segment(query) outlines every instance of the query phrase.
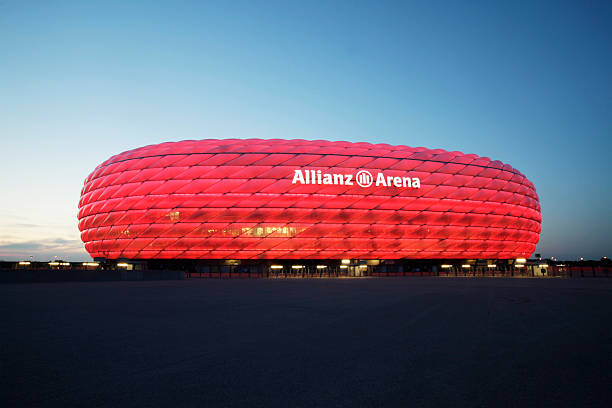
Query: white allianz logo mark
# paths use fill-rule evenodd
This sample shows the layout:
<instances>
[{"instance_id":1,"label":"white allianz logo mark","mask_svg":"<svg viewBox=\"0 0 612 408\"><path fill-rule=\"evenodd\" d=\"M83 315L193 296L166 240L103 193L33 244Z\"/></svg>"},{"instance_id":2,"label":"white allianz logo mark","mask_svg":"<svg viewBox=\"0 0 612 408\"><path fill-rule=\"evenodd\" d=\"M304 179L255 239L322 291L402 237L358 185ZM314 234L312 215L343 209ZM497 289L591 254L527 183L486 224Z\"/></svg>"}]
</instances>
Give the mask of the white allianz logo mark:
<instances>
[{"instance_id":1,"label":"white allianz logo mark","mask_svg":"<svg viewBox=\"0 0 612 408\"><path fill-rule=\"evenodd\" d=\"M420 188L420 179L416 177L385 176L382 172L378 172L375 178L369 170L359 170L356 175L351 174L331 173L324 173L320 170L307 170L296 169L294 173L292 184L329 185L346 185L351 186L356 184L361 187L369 187L373 185L377 186L388 187Z\"/></svg>"}]
</instances>

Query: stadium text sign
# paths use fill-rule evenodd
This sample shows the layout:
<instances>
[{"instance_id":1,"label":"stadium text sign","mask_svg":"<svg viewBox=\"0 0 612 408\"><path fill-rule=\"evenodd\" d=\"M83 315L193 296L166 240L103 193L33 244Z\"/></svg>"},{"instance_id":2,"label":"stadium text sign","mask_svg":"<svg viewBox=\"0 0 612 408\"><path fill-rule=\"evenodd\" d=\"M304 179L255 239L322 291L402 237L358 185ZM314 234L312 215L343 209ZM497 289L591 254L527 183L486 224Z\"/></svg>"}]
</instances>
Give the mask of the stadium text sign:
<instances>
[{"instance_id":1,"label":"stadium text sign","mask_svg":"<svg viewBox=\"0 0 612 408\"><path fill-rule=\"evenodd\" d=\"M409 177L387 176L380 172L378 172L375 178L369 170L359 170L356 175L351 174L329 173L324 173L320 170L294 170L294 174L292 184L330 185L357 185L361 187L369 187L373 185L385 187L391 187L420 188L420 179L415 177Z\"/></svg>"}]
</instances>

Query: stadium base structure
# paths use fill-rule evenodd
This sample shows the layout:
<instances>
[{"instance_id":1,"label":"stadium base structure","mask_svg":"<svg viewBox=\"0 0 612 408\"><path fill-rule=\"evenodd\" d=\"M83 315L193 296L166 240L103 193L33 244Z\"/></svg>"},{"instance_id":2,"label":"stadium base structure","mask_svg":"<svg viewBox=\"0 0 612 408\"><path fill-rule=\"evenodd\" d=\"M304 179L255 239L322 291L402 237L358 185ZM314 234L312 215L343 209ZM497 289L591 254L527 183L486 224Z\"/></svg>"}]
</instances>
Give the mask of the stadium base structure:
<instances>
[{"instance_id":1,"label":"stadium base structure","mask_svg":"<svg viewBox=\"0 0 612 408\"><path fill-rule=\"evenodd\" d=\"M490 278L494 277L513 278L607 278L612 277L612 261L604 257L598 261L561 261L550 259L485 260L409 260L368 262L352 260L316 262L306 261L282 262L251 260L114 260L98 259L92 262L71 262L61 261L39 262L31 261L9 262L0 262L0 282L104 281L113 280L165 280L209 278L222 279L248 279L339 278L397 277L451 277Z\"/></svg>"}]
</instances>

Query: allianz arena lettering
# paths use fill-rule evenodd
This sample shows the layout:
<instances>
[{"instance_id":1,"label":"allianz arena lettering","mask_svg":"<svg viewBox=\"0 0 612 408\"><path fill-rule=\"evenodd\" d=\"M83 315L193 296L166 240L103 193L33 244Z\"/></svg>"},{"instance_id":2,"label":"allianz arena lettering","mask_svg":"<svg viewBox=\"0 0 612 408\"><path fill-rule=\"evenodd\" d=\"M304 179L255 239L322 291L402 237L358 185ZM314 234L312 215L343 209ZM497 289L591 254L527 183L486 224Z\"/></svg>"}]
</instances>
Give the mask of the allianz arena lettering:
<instances>
[{"instance_id":1,"label":"allianz arena lettering","mask_svg":"<svg viewBox=\"0 0 612 408\"><path fill-rule=\"evenodd\" d=\"M352 186L356 184L361 187L369 187L373 184L377 187L381 186L388 187L397 187L420 188L420 180L416 177L412 178L408 177L390 176L386 176L381 172L377 173L375 184L374 178L370 172L366 170L362 170L358 171L355 178L353 174L323 173L319 170L295 170L292 184L344 185Z\"/></svg>"},{"instance_id":2,"label":"allianz arena lettering","mask_svg":"<svg viewBox=\"0 0 612 408\"><path fill-rule=\"evenodd\" d=\"M539 239L541 224L540 206L535 187L523 174L509 165L489 158L455 151L383 144L275 139L208 139L165 143L141 147L115 155L96 167L84 181L78 211L79 229L86 249L92 257L136 259L271 259L360 259L364 260L423 259L500 259L525 258L532 254Z\"/></svg>"}]
</instances>

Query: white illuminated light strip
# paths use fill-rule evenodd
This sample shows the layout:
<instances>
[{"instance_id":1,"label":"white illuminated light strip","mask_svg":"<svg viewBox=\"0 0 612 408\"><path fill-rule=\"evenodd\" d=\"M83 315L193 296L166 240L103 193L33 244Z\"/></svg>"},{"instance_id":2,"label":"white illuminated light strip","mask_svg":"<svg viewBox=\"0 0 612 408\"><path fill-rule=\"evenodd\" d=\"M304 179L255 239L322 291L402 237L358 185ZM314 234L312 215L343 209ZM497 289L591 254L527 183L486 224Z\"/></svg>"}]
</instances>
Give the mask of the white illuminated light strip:
<instances>
[{"instance_id":1,"label":"white illuminated light strip","mask_svg":"<svg viewBox=\"0 0 612 408\"><path fill-rule=\"evenodd\" d=\"M302 265L292 265L292 269L301 269L305 267Z\"/></svg>"},{"instance_id":2,"label":"white illuminated light strip","mask_svg":"<svg viewBox=\"0 0 612 408\"><path fill-rule=\"evenodd\" d=\"M284 267L281 265L271 265L270 268L273 269L281 269Z\"/></svg>"},{"instance_id":3,"label":"white illuminated light strip","mask_svg":"<svg viewBox=\"0 0 612 408\"><path fill-rule=\"evenodd\" d=\"M83 262L82 265L85 266L99 266L99 263L95 262Z\"/></svg>"},{"instance_id":4,"label":"white illuminated light strip","mask_svg":"<svg viewBox=\"0 0 612 408\"><path fill-rule=\"evenodd\" d=\"M316 268L319 269L323 269L328 267L325 265L317 265Z\"/></svg>"},{"instance_id":5,"label":"white illuminated light strip","mask_svg":"<svg viewBox=\"0 0 612 408\"><path fill-rule=\"evenodd\" d=\"M472 266L468 264L464 264L463 263L462 268L466 268L466 269L471 267Z\"/></svg>"},{"instance_id":6,"label":"white illuminated light strip","mask_svg":"<svg viewBox=\"0 0 612 408\"><path fill-rule=\"evenodd\" d=\"M452 268L452 265L448 264L443 264L442 263L441 268L447 269Z\"/></svg>"},{"instance_id":7,"label":"white illuminated light strip","mask_svg":"<svg viewBox=\"0 0 612 408\"><path fill-rule=\"evenodd\" d=\"M348 265L340 265L340 268L343 269L347 269L348 267Z\"/></svg>"},{"instance_id":8,"label":"white illuminated light strip","mask_svg":"<svg viewBox=\"0 0 612 408\"><path fill-rule=\"evenodd\" d=\"M20 260L19 265L29 265L32 263L28 261L21 261Z\"/></svg>"},{"instance_id":9,"label":"white illuminated light strip","mask_svg":"<svg viewBox=\"0 0 612 408\"><path fill-rule=\"evenodd\" d=\"M342 264L346 265L350 264L350 260L348 259L342 259L341 262Z\"/></svg>"},{"instance_id":10,"label":"white illuminated light strip","mask_svg":"<svg viewBox=\"0 0 612 408\"><path fill-rule=\"evenodd\" d=\"M488 264L487 267L490 268L496 268L496 265L494 264Z\"/></svg>"},{"instance_id":11,"label":"white illuminated light strip","mask_svg":"<svg viewBox=\"0 0 612 408\"><path fill-rule=\"evenodd\" d=\"M127 267L130 265L127 263L117 263L117 266L120 267Z\"/></svg>"}]
</instances>

